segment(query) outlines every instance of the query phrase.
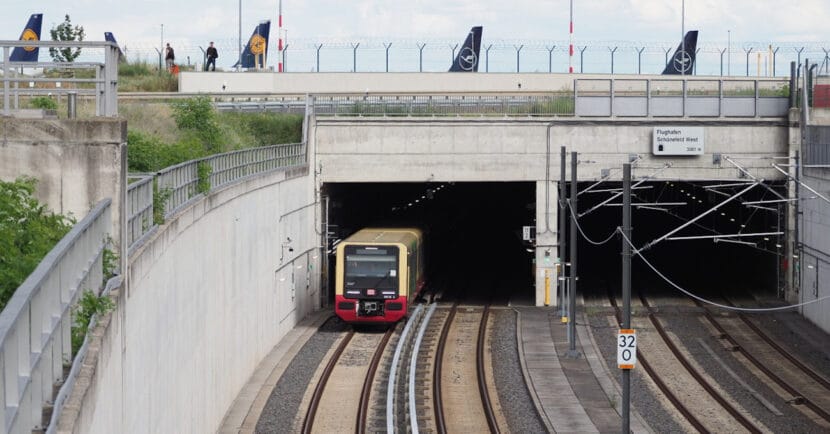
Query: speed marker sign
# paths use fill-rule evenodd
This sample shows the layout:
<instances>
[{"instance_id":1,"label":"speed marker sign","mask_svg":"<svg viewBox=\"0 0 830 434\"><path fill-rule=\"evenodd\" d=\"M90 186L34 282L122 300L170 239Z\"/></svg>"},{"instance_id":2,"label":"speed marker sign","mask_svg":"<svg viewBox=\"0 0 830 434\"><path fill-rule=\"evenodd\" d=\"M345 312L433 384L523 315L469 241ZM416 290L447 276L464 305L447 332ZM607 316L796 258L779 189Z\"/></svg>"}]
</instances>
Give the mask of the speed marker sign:
<instances>
[{"instance_id":1,"label":"speed marker sign","mask_svg":"<svg viewBox=\"0 0 830 434\"><path fill-rule=\"evenodd\" d=\"M634 329L621 329L618 334L617 343L617 361L620 369L634 369L637 360L636 353L636 334Z\"/></svg>"}]
</instances>

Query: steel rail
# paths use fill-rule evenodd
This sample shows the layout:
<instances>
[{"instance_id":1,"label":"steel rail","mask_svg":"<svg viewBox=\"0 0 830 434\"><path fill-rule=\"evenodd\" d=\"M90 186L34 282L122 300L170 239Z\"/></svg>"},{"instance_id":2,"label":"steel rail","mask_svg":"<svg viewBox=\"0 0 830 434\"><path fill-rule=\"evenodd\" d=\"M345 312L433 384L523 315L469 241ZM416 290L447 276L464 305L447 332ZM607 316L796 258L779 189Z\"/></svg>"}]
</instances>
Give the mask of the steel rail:
<instances>
[{"instance_id":1,"label":"steel rail","mask_svg":"<svg viewBox=\"0 0 830 434\"><path fill-rule=\"evenodd\" d=\"M443 357L446 342L450 327L457 312L458 302L455 302L452 307L444 324L439 340L435 356L433 375L433 396L436 427L437 432L441 434L447 433L446 425L444 415L441 388L441 376Z\"/></svg>"},{"instance_id":2,"label":"steel rail","mask_svg":"<svg viewBox=\"0 0 830 434\"><path fill-rule=\"evenodd\" d=\"M349 330L346 334L327 364L316 386L304 419L301 432L304 434L311 434L314 420L327 382L335 366L343 352L348 345L355 333L354 330Z\"/></svg>"},{"instance_id":3,"label":"steel rail","mask_svg":"<svg viewBox=\"0 0 830 434\"><path fill-rule=\"evenodd\" d=\"M391 337L395 331L396 326L390 326L384 335L381 341L375 351L369 366L368 371L363 384L358 409L358 415L356 423L356 433L362 434L367 432L367 426L366 421L368 413L369 401L371 390L374 380L375 375L384 351Z\"/></svg>"},{"instance_id":4,"label":"steel rail","mask_svg":"<svg viewBox=\"0 0 830 434\"><path fill-rule=\"evenodd\" d=\"M485 371L485 354L484 354L486 335L486 331L490 309L489 303L484 308L480 322L477 343L477 357L476 364L479 389L482 401L484 411L491 433L496 434L500 433L494 410L493 410L487 386Z\"/></svg>"},{"instance_id":5,"label":"steel rail","mask_svg":"<svg viewBox=\"0 0 830 434\"><path fill-rule=\"evenodd\" d=\"M671 339L663 326L653 313L650 305L644 294L640 291L639 298L648 311L648 317L664 341L676 358L696 381L705 389L713 399L717 402L738 422L750 432L760 434L762 431L757 427L722 396L712 386L681 352Z\"/></svg>"},{"instance_id":6,"label":"steel rail","mask_svg":"<svg viewBox=\"0 0 830 434\"><path fill-rule=\"evenodd\" d=\"M637 362L642 365L648 375L659 389L674 406L699 433L708 433L710 432L702 423L679 399L658 374L648 361L647 357L642 352L637 352ZM621 309L617 304L616 298L612 293L610 287L606 288L612 307L615 309L615 315L619 325L622 323L622 318Z\"/></svg>"},{"instance_id":7,"label":"steel rail","mask_svg":"<svg viewBox=\"0 0 830 434\"><path fill-rule=\"evenodd\" d=\"M808 408L826 421L830 422L830 413L826 410L820 407L802 394L798 390L776 374L765 364L759 360L742 346L737 341L733 336L728 333L725 329L709 311L699 301L695 300L696 304L703 308L704 314L711 324L716 328L723 338L727 339L733 346L757 368L769 378L796 399L800 401Z\"/></svg>"}]
</instances>

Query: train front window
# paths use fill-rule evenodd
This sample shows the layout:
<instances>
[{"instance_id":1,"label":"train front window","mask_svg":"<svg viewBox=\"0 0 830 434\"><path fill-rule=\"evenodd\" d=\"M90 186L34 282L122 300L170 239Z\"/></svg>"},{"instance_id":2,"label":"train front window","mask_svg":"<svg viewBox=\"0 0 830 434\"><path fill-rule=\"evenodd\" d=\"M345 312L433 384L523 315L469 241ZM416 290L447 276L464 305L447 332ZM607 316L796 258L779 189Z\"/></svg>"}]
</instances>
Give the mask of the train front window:
<instances>
[{"instance_id":1,"label":"train front window","mask_svg":"<svg viewBox=\"0 0 830 434\"><path fill-rule=\"evenodd\" d=\"M344 294L348 296L365 296L381 298L397 298L398 282L398 248L394 246L346 246L345 253Z\"/></svg>"}]
</instances>

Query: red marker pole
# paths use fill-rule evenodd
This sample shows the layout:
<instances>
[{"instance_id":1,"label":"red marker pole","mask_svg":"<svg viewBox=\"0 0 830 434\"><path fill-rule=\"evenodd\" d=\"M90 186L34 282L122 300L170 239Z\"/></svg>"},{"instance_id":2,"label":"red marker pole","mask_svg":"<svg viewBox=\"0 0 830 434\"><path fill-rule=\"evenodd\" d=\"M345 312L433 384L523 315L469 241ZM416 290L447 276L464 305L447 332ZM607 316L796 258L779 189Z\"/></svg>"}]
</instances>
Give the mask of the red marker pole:
<instances>
[{"instance_id":1,"label":"red marker pole","mask_svg":"<svg viewBox=\"0 0 830 434\"><path fill-rule=\"evenodd\" d=\"M282 19L282 0L279 1L278 22L278 72L283 72L283 42Z\"/></svg>"},{"instance_id":2,"label":"red marker pole","mask_svg":"<svg viewBox=\"0 0 830 434\"><path fill-rule=\"evenodd\" d=\"M572 62L574 53L573 40L573 32L574 28L573 21L573 0L570 0L570 10L569 33L569 73L573 73L573 69Z\"/></svg>"}]
</instances>

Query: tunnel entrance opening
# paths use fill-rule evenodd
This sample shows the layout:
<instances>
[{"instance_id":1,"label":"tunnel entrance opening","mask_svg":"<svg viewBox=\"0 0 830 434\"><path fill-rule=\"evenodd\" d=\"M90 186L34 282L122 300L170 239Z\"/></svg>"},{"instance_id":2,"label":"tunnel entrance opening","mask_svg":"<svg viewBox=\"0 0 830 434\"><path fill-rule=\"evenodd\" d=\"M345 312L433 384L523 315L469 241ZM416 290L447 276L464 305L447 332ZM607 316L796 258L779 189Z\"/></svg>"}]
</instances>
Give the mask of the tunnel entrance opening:
<instances>
[{"instance_id":1,"label":"tunnel entrance opening","mask_svg":"<svg viewBox=\"0 0 830 434\"><path fill-rule=\"evenodd\" d=\"M340 240L365 227L418 227L424 231L425 260L427 284L425 289L445 300L457 300L468 303L533 304L533 246L522 239L522 226L534 226L535 210L535 182L485 182L433 183L331 183L323 185L323 195L328 197L328 213L330 246ZM330 255L329 295L334 293L334 258Z\"/></svg>"},{"instance_id":2,"label":"tunnel entrance opening","mask_svg":"<svg viewBox=\"0 0 830 434\"><path fill-rule=\"evenodd\" d=\"M655 243L642 251L643 256L665 277L678 286L702 297L717 298L722 295L740 297L751 294L766 297L779 296L784 284L785 262L786 202L770 202L787 196L782 184L769 184L755 187L662 241L654 242L751 185L717 181L697 182L661 181L644 183L632 193L632 203L649 203L654 205L632 207L632 230L634 249L640 249L650 243ZM616 235L605 244L596 245L579 236L578 270L580 286L586 296L606 298L608 289L617 294L621 292L622 236ZM605 241L622 222L622 206L604 206L586 214L589 209L612 196L611 192L580 194L578 203L579 225L593 242ZM638 290L670 296L682 296L681 292L659 275L640 258L632 257L632 296L636 298ZM601 188L621 188L621 183L609 183ZM609 203L621 204L622 196ZM590 184L579 184L580 191ZM714 187L729 184L733 186Z\"/></svg>"}]
</instances>

